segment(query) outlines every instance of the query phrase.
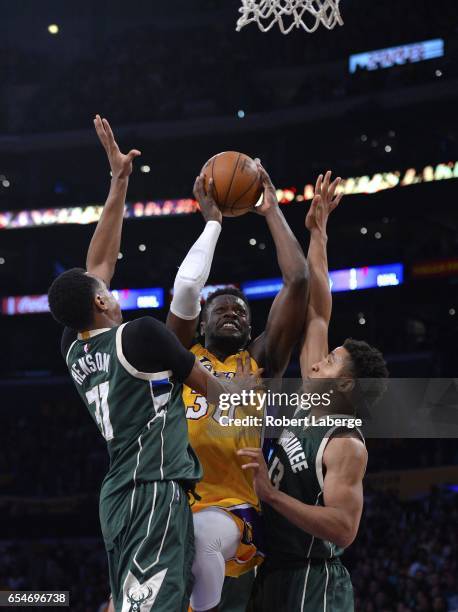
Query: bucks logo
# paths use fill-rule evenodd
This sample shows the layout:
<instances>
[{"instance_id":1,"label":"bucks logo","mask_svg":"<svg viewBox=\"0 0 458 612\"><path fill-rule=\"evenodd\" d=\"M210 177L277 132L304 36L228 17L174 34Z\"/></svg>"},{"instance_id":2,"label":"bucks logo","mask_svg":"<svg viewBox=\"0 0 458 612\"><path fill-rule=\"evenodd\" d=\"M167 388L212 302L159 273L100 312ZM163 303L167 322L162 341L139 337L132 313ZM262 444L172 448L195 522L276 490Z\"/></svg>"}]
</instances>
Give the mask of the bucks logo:
<instances>
[{"instance_id":1,"label":"bucks logo","mask_svg":"<svg viewBox=\"0 0 458 612\"><path fill-rule=\"evenodd\" d=\"M124 582L123 589L124 596L123 601L122 612L146 612L150 610L156 599L168 569L164 569L142 583L129 571Z\"/></svg>"},{"instance_id":2,"label":"bucks logo","mask_svg":"<svg viewBox=\"0 0 458 612\"><path fill-rule=\"evenodd\" d=\"M142 604L150 599L153 593L153 589L150 587L141 586L140 588L131 588L127 594L127 599L130 604L129 612L140 612Z\"/></svg>"}]
</instances>

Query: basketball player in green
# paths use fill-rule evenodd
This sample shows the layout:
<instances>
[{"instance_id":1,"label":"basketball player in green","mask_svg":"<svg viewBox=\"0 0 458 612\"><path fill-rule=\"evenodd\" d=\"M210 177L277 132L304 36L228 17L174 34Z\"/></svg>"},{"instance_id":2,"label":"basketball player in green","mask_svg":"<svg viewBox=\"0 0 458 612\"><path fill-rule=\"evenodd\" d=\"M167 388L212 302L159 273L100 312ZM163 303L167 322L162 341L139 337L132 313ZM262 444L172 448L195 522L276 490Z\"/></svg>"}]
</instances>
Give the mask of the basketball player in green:
<instances>
[{"instance_id":1,"label":"basketball player in green","mask_svg":"<svg viewBox=\"0 0 458 612\"><path fill-rule=\"evenodd\" d=\"M94 122L98 136L107 152L112 174L110 192L87 253L86 269L73 269L63 273L52 284L48 293L50 309L56 320L65 325L61 349L78 392L107 443L111 465L102 485L100 497L100 520L108 559L111 589L115 612L187 611L192 582L191 569L193 558L193 524L187 495L202 475L201 465L189 444L181 384L185 382L207 396L211 393L214 401L217 394L233 384L215 379L162 323L151 317L144 317L123 325L119 304L108 290L119 251L124 205L133 159L141 153L134 149L124 156L119 150L108 122L97 116Z\"/></svg>"},{"instance_id":2,"label":"basketball player in green","mask_svg":"<svg viewBox=\"0 0 458 612\"><path fill-rule=\"evenodd\" d=\"M363 479L367 462L367 454L362 434L355 428L324 425L284 429L274 446L267 466L260 448L243 449L238 452L249 460L242 468L253 470L255 489L262 502L266 531L266 559L256 577L249 608L250 612L350 612L354 611L353 592L349 574L339 559L343 550L352 543L357 533L363 506ZM310 294L301 359L304 392L333 390L331 405L327 407L313 408L307 416L322 417L328 415L346 417L355 416L351 398L356 378L371 378L370 393L374 401L383 393L383 380L389 375L381 353L364 342L347 339L342 346L328 353L328 330L332 305L326 251L327 238L326 227L329 215L339 203L341 197L334 194L340 179L330 184L330 171L324 177L320 176L317 182L315 196L306 220L311 237L308 254L310 274Z\"/></svg>"}]
</instances>

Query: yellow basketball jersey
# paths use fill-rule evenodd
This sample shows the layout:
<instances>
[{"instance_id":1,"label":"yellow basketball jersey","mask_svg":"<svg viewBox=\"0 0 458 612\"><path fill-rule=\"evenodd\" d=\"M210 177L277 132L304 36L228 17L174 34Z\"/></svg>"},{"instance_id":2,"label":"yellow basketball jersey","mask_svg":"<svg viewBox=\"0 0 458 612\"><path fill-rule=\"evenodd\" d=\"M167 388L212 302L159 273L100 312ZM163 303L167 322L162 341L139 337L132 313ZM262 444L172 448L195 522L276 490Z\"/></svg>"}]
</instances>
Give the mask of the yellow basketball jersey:
<instances>
[{"instance_id":1,"label":"yellow basketball jersey","mask_svg":"<svg viewBox=\"0 0 458 612\"><path fill-rule=\"evenodd\" d=\"M245 471L240 467L247 462L245 458L240 457L235 453L238 449L249 446L260 447L261 427L253 426L237 427L233 425L225 426L220 423L229 421L219 420L223 415L229 418L242 418L248 416L262 417L262 413L253 406L247 411L247 407L232 407L225 411L207 402L206 398L185 385L183 389L183 399L186 410L190 442L203 467L203 480L197 485L196 492L202 498L193 505L193 512L211 506L216 506L229 509L236 507L244 507L251 506L259 510L259 502L253 489L251 471ZM238 358L246 359L250 354L245 351L229 356L223 363L201 345L197 344L190 349L207 369L214 374L231 378L236 372ZM255 371L258 367L254 359L250 357L252 370Z\"/></svg>"}]
</instances>

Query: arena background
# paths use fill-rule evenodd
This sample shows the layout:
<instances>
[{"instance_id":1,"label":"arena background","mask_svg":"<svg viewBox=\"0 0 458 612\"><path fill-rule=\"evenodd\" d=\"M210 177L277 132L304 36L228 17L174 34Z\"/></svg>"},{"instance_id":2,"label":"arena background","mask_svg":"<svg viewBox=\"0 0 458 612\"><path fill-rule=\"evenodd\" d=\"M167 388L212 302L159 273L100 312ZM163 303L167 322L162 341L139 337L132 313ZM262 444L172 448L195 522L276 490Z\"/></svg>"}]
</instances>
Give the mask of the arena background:
<instances>
[{"instance_id":1,"label":"arena background","mask_svg":"<svg viewBox=\"0 0 458 612\"><path fill-rule=\"evenodd\" d=\"M102 607L108 592L107 568L98 523L98 491L107 463L104 445L72 387L59 352L60 329L46 311L46 290L57 273L84 263L87 246L109 185L107 161L91 125L95 112L109 118L122 147L142 150L129 186L128 213L113 288L147 291L119 295L144 308L125 311L127 320L149 312L164 320L176 269L203 226L191 198L193 180L208 157L222 150L239 150L261 158L279 191L284 213L305 249L308 245L304 219L315 177L328 168L345 179L346 196L329 226L329 266L336 271L331 343L336 345L349 336L365 339L383 350L393 377L455 377L458 370L458 235L457 231L458 125L458 13L455 1L341 0L345 27L308 35L302 32L261 34L253 25L236 34L238 0L117 1L1 0L0 5L0 372L0 588L71 590L71 610L92 612ZM344 558L352 572L358 612L458 611L457 530L458 451L455 440L370 440L365 513L358 538ZM251 291L254 331L262 330L280 273L264 218L252 214L225 220L209 281L212 285L232 283ZM350 55L366 53L354 71L350 72ZM287 374L295 376L299 369L295 355Z\"/></svg>"}]
</instances>

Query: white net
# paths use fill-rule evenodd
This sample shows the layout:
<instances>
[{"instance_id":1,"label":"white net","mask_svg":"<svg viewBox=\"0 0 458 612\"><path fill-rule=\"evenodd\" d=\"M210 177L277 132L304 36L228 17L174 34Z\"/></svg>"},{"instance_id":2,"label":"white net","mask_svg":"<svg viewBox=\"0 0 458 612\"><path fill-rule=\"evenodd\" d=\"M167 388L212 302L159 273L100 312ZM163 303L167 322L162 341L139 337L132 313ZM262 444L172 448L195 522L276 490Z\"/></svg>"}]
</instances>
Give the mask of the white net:
<instances>
[{"instance_id":1,"label":"white net","mask_svg":"<svg viewBox=\"0 0 458 612\"><path fill-rule=\"evenodd\" d=\"M344 25L340 14L339 7L340 0L242 0L242 5L239 10L241 16L238 20L236 30L240 31L243 27L251 23L256 23L261 31L267 32L277 23L282 34L287 34L295 28L303 28L307 33L312 33L322 24L329 29L333 29L337 24Z\"/></svg>"}]
</instances>

